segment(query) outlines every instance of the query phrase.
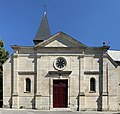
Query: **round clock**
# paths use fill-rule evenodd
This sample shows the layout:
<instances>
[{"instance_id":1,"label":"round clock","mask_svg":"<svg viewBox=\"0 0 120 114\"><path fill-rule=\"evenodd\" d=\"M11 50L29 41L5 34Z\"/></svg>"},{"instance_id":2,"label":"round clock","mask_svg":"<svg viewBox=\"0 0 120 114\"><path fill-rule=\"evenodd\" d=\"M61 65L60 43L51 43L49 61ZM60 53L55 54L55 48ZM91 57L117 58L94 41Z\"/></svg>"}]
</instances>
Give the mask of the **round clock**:
<instances>
[{"instance_id":1,"label":"round clock","mask_svg":"<svg viewBox=\"0 0 120 114\"><path fill-rule=\"evenodd\" d=\"M62 57L60 57L56 59L54 63L54 67L58 70L62 70L66 67L67 63L65 59Z\"/></svg>"}]
</instances>

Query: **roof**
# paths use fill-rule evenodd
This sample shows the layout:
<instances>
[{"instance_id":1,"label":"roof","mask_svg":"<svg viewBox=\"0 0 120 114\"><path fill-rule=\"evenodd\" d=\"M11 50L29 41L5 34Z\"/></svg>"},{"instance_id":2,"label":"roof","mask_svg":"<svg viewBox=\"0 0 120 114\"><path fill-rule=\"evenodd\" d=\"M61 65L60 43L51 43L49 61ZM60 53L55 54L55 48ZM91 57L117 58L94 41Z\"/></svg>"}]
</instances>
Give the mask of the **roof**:
<instances>
[{"instance_id":1,"label":"roof","mask_svg":"<svg viewBox=\"0 0 120 114\"><path fill-rule=\"evenodd\" d=\"M36 35L33 41L36 45L37 44L45 40L49 37L51 36L50 30L49 26L46 12L44 12L44 14L42 18L41 22Z\"/></svg>"},{"instance_id":2,"label":"roof","mask_svg":"<svg viewBox=\"0 0 120 114\"><path fill-rule=\"evenodd\" d=\"M120 51L118 50L108 50L108 55L115 61L120 61Z\"/></svg>"},{"instance_id":3,"label":"roof","mask_svg":"<svg viewBox=\"0 0 120 114\"><path fill-rule=\"evenodd\" d=\"M35 44L35 48L38 47L43 47L51 42L53 42L55 40L59 39L63 39L63 41L67 40L65 41L67 42L71 42L75 47L81 47L86 48L87 46L80 42L76 40L70 36L65 33L60 31L60 32L57 33L53 35L46 40L42 42L37 44L36 46ZM65 43L65 42L64 42L64 43Z\"/></svg>"}]
</instances>

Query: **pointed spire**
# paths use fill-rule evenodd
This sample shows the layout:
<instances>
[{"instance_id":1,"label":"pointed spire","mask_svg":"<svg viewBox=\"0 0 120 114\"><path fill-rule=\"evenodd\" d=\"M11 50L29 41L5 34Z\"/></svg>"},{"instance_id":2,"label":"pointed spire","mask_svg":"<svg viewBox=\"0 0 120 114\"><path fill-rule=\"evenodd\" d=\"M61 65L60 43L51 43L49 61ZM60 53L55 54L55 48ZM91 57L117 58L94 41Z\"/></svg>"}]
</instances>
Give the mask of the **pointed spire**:
<instances>
[{"instance_id":1,"label":"pointed spire","mask_svg":"<svg viewBox=\"0 0 120 114\"><path fill-rule=\"evenodd\" d=\"M47 17L46 9L46 5L44 3L44 14L42 18L42 20L39 27L36 35L33 41L35 44L35 45L45 40L49 37L51 36L50 30Z\"/></svg>"}]
</instances>

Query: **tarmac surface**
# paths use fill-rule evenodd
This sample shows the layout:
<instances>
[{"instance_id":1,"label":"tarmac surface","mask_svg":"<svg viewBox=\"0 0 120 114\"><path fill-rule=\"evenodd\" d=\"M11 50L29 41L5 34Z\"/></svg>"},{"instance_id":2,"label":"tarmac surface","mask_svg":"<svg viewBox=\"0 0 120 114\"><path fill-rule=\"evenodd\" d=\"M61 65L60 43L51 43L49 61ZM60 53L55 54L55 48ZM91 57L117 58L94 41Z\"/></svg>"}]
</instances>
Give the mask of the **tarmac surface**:
<instances>
[{"instance_id":1,"label":"tarmac surface","mask_svg":"<svg viewBox=\"0 0 120 114\"><path fill-rule=\"evenodd\" d=\"M35 110L23 109L17 110L19 109L0 109L0 114L120 114L120 112L105 112L91 111L83 111L81 112L75 111L76 112L72 111L45 111Z\"/></svg>"}]
</instances>

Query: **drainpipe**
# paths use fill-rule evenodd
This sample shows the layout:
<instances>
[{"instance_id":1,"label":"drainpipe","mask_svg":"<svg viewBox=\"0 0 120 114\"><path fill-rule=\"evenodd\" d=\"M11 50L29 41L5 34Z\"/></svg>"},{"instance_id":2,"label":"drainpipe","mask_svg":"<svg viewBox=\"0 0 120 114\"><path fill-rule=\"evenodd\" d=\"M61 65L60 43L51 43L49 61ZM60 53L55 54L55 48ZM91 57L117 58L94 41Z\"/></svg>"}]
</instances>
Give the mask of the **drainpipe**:
<instances>
[{"instance_id":1,"label":"drainpipe","mask_svg":"<svg viewBox=\"0 0 120 114\"><path fill-rule=\"evenodd\" d=\"M51 76L49 77L49 111L51 109L51 79L50 78ZM50 74L51 75L51 74Z\"/></svg>"},{"instance_id":2,"label":"drainpipe","mask_svg":"<svg viewBox=\"0 0 120 114\"><path fill-rule=\"evenodd\" d=\"M78 106L77 111L79 111L80 106L79 108L80 102L80 56L78 56L79 62L79 85L78 83L79 88L78 97L77 96L78 102Z\"/></svg>"},{"instance_id":3,"label":"drainpipe","mask_svg":"<svg viewBox=\"0 0 120 114\"><path fill-rule=\"evenodd\" d=\"M107 98L107 110L109 110L109 98L108 85L108 62L106 65L106 86Z\"/></svg>"},{"instance_id":4,"label":"drainpipe","mask_svg":"<svg viewBox=\"0 0 120 114\"><path fill-rule=\"evenodd\" d=\"M32 108L35 109L36 107L36 93L38 88L37 87L37 51L35 49L34 55L35 53L34 60L34 97L32 103Z\"/></svg>"},{"instance_id":5,"label":"drainpipe","mask_svg":"<svg viewBox=\"0 0 120 114\"><path fill-rule=\"evenodd\" d=\"M12 60L11 67L11 97L9 102L10 104L10 108L12 108L13 102L13 95L12 97L13 93L13 79L14 81L13 77L14 73L12 72L14 72L13 68L14 70L13 66L14 62L13 59L13 55L12 53L11 60Z\"/></svg>"}]
</instances>

